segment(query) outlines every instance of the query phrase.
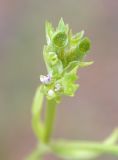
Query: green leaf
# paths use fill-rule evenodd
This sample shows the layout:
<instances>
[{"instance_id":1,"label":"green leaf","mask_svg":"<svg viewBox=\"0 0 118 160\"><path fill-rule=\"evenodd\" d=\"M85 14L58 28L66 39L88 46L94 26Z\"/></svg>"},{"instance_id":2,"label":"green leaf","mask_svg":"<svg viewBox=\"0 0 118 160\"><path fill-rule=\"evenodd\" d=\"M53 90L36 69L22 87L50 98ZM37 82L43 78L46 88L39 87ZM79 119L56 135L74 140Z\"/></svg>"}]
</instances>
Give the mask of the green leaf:
<instances>
[{"instance_id":1,"label":"green leaf","mask_svg":"<svg viewBox=\"0 0 118 160\"><path fill-rule=\"evenodd\" d=\"M71 41L71 43L70 41L71 45L78 45L79 41L83 38L84 34L84 30L82 30L82 31L72 36L72 33L70 31Z\"/></svg>"},{"instance_id":2,"label":"green leaf","mask_svg":"<svg viewBox=\"0 0 118 160\"><path fill-rule=\"evenodd\" d=\"M82 68L92 65L94 62L93 61L87 62L75 61L70 62L67 66L66 68L65 66L63 73L68 72L74 69L75 67Z\"/></svg>"},{"instance_id":3,"label":"green leaf","mask_svg":"<svg viewBox=\"0 0 118 160\"><path fill-rule=\"evenodd\" d=\"M77 79L78 78L76 74L77 72L78 66L77 66L69 72L67 74L67 72L64 74L62 79L60 80L63 82L61 82L64 89L64 93L65 95L74 96L75 91L78 89L79 85L77 84L75 84L75 82Z\"/></svg>"},{"instance_id":4,"label":"green leaf","mask_svg":"<svg viewBox=\"0 0 118 160\"><path fill-rule=\"evenodd\" d=\"M61 18L58 25L57 30L64 32L65 32L65 25L63 19L64 18Z\"/></svg>"},{"instance_id":5,"label":"green leaf","mask_svg":"<svg viewBox=\"0 0 118 160\"><path fill-rule=\"evenodd\" d=\"M63 72L66 73L64 72L68 72L72 70L76 67L78 67L80 62L78 61L74 61L70 62L67 66L68 67L65 67Z\"/></svg>"},{"instance_id":6,"label":"green leaf","mask_svg":"<svg viewBox=\"0 0 118 160\"><path fill-rule=\"evenodd\" d=\"M46 67L49 73L49 66L48 63L49 65L48 58L48 54L47 47L48 46L44 45L43 52L43 56L45 63Z\"/></svg>"},{"instance_id":7,"label":"green leaf","mask_svg":"<svg viewBox=\"0 0 118 160\"><path fill-rule=\"evenodd\" d=\"M32 114L34 115L41 112L43 100L43 95L44 97L43 92L43 86L39 86L37 89L34 99L32 109Z\"/></svg>"},{"instance_id":8,"label":"green leaf","mask_svg":"<svg viewBox=\"0 0 118 160\"><path fill-rule=\"evenodd\" d=\"M79 40L83 38L85 31L83 29L81 32L77 33L77 36Z\"/></svg>"},{"instance_id":9,"label":"green leaf","mask_svg":"<svg viewBox=\"0 0 118 160\"><path fill-rule=\"evenodd\" d=\"M54 76L58 75L56 76L59 77L60 77L60 75L63 71L63 66L61 61L59 59L58 62L51 70Z\"/></svg>"},{"instance_id":10,"label":"green leaf","mask_svg":"<svg viewBox=\"0 0 118 160\"><path fill-rule=\"evenodd\" d=\"M67 35L69 28L69 26L67 24L66 26L63 20L63 18L61 18L58 25L57 30L57 32L62 31L60 32L65 32Z\"/></svg>"},{"instance_id":11,"label":"green leaf","mask_svg":"<svg viewBox=\"0 0 118 160\"><path fill-rule=\"evenodd\" d=\"M48 46L51 42L51 39L54 33L54 27L53 29L52 24L47 21L45 24L46 38Z\"/></svg>"},{"instance_id":12,"label":"green leaf","mask_svg":"<svg viewBox=\"0 0 118 160\"><path fill-rule=\"evenodd\" d=\"M79 67L82 68L92 65L94 62L92 61L88 62L79 62Z\"/></svg>"},{"instance_id":13,"label":"green leaf","mask_svg":"<svg viewBox=\"0 0 118 160\"><path fill-rule=\"evenodd\" d=\"M41 116L40 118L42 109L43 98L44 100L43 86L39 86L36 92L33 103L32 110L32 117L33 115L32 120L32 126L34 131L36 135L39 140L43 141L43 134L44 130L41 120L40 122Z\"/></svg>"}]
</instances>

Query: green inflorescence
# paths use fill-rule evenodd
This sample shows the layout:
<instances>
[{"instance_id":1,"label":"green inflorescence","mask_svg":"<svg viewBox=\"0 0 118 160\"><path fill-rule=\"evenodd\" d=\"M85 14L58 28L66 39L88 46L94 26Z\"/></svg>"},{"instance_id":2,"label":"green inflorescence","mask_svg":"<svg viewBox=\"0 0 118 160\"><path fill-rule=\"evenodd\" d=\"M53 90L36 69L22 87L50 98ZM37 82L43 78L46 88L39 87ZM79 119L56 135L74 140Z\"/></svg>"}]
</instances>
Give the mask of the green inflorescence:
<instances>
[{"instance_id":1,"label":"green inflorescence","mask_svg":"<svg viewBox=\"0 0 118 160\"><path fill-rule=\"evenodd\" d=\"M77 75L77 70L81 67L90 66L94 62L86 62L85 63L84 58L90 49L91 44L89 39L86 37L84 37L84 31L82 31L74 35L73 35L71 30L70 30L68 25L64 23L62 17L56 29L54 29L51 23L47 22L46 23L46 33L47 45L44 46L43 54L46 65L48 71L48 75L43 78L41 75L41 80L44 86L44 92L47 98L50 99L55 99L58 103L62 95L73 96L74 96L75 91L78 89L79 85L75 83L78 78Z\"/></svg>"}]
</instances>

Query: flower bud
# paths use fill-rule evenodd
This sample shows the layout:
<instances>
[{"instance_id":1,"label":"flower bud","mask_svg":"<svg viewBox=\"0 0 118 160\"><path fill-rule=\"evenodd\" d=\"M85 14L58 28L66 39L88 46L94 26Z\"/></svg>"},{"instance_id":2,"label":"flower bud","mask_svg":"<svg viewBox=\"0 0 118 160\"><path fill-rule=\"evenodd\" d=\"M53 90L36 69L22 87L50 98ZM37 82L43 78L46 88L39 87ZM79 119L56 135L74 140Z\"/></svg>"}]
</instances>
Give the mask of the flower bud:
<instances>
[{"instance_id":1,"label":"flower bud","mask_svg":"<svg viewBox=\"0 0 118 160\"><path fill-rule=\"evenodd\" d=\"M77 56L78 59L82 59L90 49L91 44L89 39L85 37L85 38L81 40L79 44L75 50L75 52Z\"/></svg>"}]
</instances>

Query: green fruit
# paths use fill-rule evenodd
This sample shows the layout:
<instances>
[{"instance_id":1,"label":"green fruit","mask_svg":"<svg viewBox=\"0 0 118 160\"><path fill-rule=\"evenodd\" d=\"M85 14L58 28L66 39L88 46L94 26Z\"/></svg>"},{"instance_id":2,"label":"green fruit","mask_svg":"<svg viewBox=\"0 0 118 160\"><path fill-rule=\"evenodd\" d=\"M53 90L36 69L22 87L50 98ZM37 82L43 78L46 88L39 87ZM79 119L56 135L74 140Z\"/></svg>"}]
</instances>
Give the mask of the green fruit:
<instances>
[{"instance_id":1,"label":"green fruit","mask_svg":"<svg viewBox=\"0 0 118 160\"><path fill-rule=\"evenodd\" d=\"M57 47L59 48L63 48L67 45L68 41L68 39L66 33L62 32L59 32L55 33L52 39L53 44Z\"/></svg>"}]
</instances>

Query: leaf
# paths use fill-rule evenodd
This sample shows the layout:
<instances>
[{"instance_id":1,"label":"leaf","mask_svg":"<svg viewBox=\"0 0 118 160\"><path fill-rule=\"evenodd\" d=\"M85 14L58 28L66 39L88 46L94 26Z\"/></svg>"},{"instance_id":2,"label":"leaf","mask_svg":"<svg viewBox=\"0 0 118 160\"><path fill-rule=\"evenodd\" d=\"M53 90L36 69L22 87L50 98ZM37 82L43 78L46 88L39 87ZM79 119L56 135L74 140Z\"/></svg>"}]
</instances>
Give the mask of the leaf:
<instances>
[{"instance_id":1,"label":"leaf","mask_svg":"<svg viewBox=\"0 0 118 160\"><path fill-rule=\"evenodd\" d=\"M77 67L73 67L75 68L73 69L69 72L68 73L66 72L63 76L62 80L61 78L62 83L61 81L64 91L64 93L65 95L74 96L75 91L78 89L79 85L77 84L75 84L75 82L77 79L78 78L76 74L77 72L78 66L75 66Z\"/></svg>"},{"instance_id":2,"label":"leaf","mask_svg":"<svg viewBox=\"0 0 118 160\"><path fill-rule=\"evenodd\" d=\"M63 20L63 18L61 18L58 25L57 29L57 33L59 31L63 32L68 33L69 27L67 24L66 26Z\"/></svg>"},{"instance_id":3,"label":"leaf","mask_svg":"<svg viewBox=\"0 0 118 160\"><path fill-rule=\"evenodd\" d=\"M92 65L94 62L93 61L87 62L75 61L73 61L69 63L67 67L65 67L63 73L68 72L74 69L75 67L82 68Z\"/></svg>"},{"instance_id":4,"label":"leaf","mask_svg":"<svg viewBox=\"0 0 118 160\"><path fill-rule=\"evenodd\" d=\"M92 65L94 62L92 61L88 62L79 62L79 67L82 68Z\"/></svg>"},{"instance_id":5,"label":"leaf","mask_svg":"<svg viewBox=\"0 0 118 160\"><path fill-rule=\"evenodd\" d=\"M43 135L44 129L40 119L41 117L40 118L42 109L43 98L44 100L43 86L41 86L43 85L39 86L36 92L33 103L32 110L33 117L32 118L32 126L34 131L36 135L39 140L43 141Z\"/></svg>"},{"instance_id":6,"label":"leaf","mask_svg":"<svg viewBox=\"0 0 118 160\"><path fill-rule=\"evenodd\" d=\"M73 61L71 62L66 66L68 67L65 67L63 72L66 73L64 72L68 72L72 70L76 67L80 65L78 64L81 62L77 61Z\"/></svg>"},{"instance_id":7,"label":"leaf","mask_svg":"<svg viewBox=\"0 0 118 160\"><path fill-rule=\"evenodd\" d=\"M52 24L47 21L45 24L46 38L48 46L51 42L51 39L54 33L54 27L53 29Z\"/></svg>"},{"instance_id":8,"label":"leaf","mask_svg":"<svg viewBox=\"0 0 118 160\"><path fill-rule=\"evenodd\" d=\"M82 31L72 36L72 33L70 31L71 40L71 44L76 45L78 45L79 41L83 38L84 34L84 30L82 30Z\"/></svg>"},{"instance_id":9,"label":"leaf","mask_svg":"<svg viewBox=\"0 0 118 160\"><path fill-rule=\"evenodd\" d=\"M64 18L61 18L58 25L57 30L64 32L65 32L65 25L63 19Z\"/></svg>"},{"instance_id":10,"label":"leaf","mask_svg":"<svg viewBox=\"0 0 118 160\"><path fill-rule=\"evenodd\" d=\"M34 115L41 112L43 100L43 95L44 97L43 92L43 86L39 86L36 92L33 103L32 110L32 114Z\"/></svg>"},{"instance_id":11,"label":"leaf","mask_svg":"<svg viewBox=\"0 0 118 160\"><path fill-rule=\"evenodd\" d=\"M85 31L83 29L82 31L78 33L77 37L79 38L77 39L82 39L84 35Z\"/></svg>"}]
</instances>

